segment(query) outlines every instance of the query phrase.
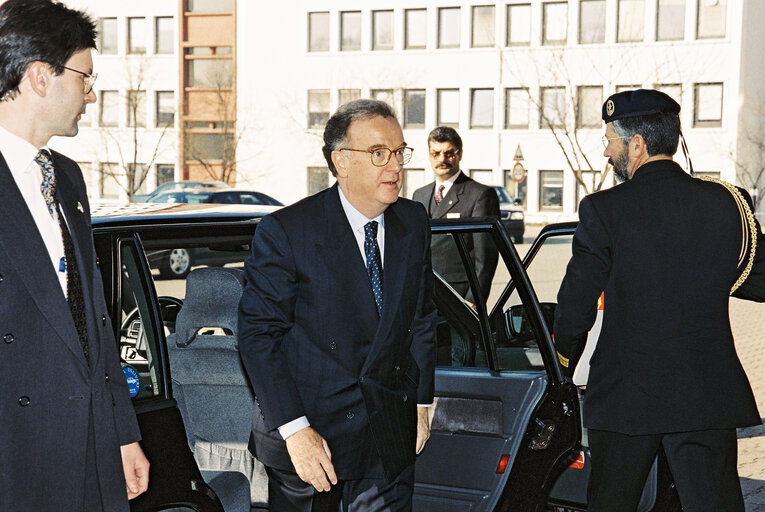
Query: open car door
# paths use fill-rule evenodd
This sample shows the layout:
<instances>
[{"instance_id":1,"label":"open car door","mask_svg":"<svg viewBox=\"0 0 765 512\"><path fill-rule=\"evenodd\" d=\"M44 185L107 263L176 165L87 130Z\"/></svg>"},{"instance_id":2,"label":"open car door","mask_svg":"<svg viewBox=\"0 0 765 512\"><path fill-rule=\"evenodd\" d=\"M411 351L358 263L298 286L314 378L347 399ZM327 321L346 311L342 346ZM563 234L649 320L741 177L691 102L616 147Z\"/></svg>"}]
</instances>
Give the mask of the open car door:
<instances>
[{"instance_id":1,"label":"open car door","mask_svg":"<svg viewBox=\"0 0 765 512\"><path fill-rule=\"evenodd\" d=\"M557 362L551 339L548 315L538 301L515 249L498 221L491 219L473 219L460 221L432 220L432 254L438 315L437 326L437 363L431 437L416 463L414 499L414 511L528 511L541 510L552 487L570 454L579 446L580 422L576 388L569 382L565 382Z\"/></svg>"}]
</instances>

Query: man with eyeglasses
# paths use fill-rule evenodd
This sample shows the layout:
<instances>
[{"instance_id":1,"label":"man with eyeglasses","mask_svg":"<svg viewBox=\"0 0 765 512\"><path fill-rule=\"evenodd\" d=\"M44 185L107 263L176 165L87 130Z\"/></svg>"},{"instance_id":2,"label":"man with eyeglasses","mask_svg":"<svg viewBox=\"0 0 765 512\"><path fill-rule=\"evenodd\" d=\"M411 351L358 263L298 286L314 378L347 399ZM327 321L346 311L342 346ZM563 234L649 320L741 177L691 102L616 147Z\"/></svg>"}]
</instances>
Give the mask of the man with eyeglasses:
<instances>
[{"instance_id":1,"label":"man with eyeglasses","mask_svg":"<svg viewBox=\"0 0 765 512\"><path fill-rule=\"evenodd\" d=\"M463 154L462 139L452 127L440 126L431 131L428 137L429 158L436 180L416 190L413 195L413 200L423 203L431 218L447 218L491 217L499 218L500 213L498 196L492 188L479 183L466 175L460 169L460 164ZM432 249L434 270L446 280L461 296L474 304L477 299L470 286L455 243L448 237L439 237L433 242ZM480 234L465 239L469 253L472 258L483 300L487 299L498 260L498 253L496 247L486 235Z\"/></svg>"},{"instance_id":2,"label":"man with eyeglasses","mask_svg":"<svg viewBox=\"0 0 765 512\"><path fill-rule=\"evenodd\" d=\"M415 455L422 450L429 436L428 406L433 402L435 354L433 332L435 316L428 219L422 205L399 196L403 167L413 155L391 108L381 101L362 99L342 105L326 123L323 154L338 184L263 218L255 231L251 257L245 262L246 287L239 307L239 349L259 406L254 415L250 449L265 466L269 479L269 509L282 512L315 511L348 511L411 511Z\"/></svg>"},{"instance_id":3,"label":"man with eyeglasses","mask_svg":"<svg viewBox=\"0 0 765 512\"><path fill-rule=\"evenodd\" d=\"M591 512L635 511L652 464L659 450L664 450L684 511L744 511L744 504L738 477L736 428L762 423L750 385L735 351L728 313L729 296L765 302L765 240L751 211L751 202L745 190L689 175L673 160L680 138L680 105L667 95L657 90L634 90L614 94L603 104L602 117L606 124L605 153L623 184L585 197L579 206L579 222L573 241L572 256L559 292L553 332L563 372L572 376L596 316L598 297L604 292L604 321L590 365L583 410L592 460L587 509Z\"/></svg>"},{"instance_id":4,"label":"man with eyeglasses","mask_svg":"<svg viewBox=\"0 0 765 512\"><path fill-rule=\"evenodd\" d=\"M0 398L0 511L129 511L128 500L147 490L150 466L138 442L141 436L118 355L92 239L89 206L82 174L76 163L47 146L53 136L74 136L87 105L95 102L92 51L95 47L95 24L85 14L48 0L7 0L0 9L0 235Z\"/></svg>"}]
</instances>

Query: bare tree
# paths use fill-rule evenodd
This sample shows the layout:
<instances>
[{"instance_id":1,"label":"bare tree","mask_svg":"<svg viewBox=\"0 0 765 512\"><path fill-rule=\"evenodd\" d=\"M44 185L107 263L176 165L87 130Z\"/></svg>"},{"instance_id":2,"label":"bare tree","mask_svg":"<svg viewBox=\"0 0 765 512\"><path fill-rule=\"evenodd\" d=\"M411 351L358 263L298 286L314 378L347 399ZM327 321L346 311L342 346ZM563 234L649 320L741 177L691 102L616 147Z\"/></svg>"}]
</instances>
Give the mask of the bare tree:
<instances>
[{"instance_id":1,"label":"bare tree","mask_svg":"<svg viewBox=\"0 0 765 512\"><path fill-rule=\"evenodd\" d=\"M751 192L754 205L754 212L758 210L759 196L765 186L765 100L759 102L758 107L750 111L748 120L741 128L737 149L730 151L730 156L736 167L739 184Z\"/></svg>"}]
</instances>

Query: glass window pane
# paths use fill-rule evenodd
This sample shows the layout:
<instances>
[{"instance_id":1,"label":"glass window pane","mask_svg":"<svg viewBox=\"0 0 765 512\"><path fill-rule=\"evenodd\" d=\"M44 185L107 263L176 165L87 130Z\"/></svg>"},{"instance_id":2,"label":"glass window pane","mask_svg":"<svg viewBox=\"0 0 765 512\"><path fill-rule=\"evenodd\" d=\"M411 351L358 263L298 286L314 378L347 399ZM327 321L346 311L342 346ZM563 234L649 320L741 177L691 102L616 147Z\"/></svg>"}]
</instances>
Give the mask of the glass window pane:
<instances>
[{"instance_id":1,"label":"glass window pane","mask_svg":"<svg viewBox=\"0 0 765 512\"><path fill-rule=\"evenodd\" d=\"M118 29L117 18L100 18L99 23L100 27L99 28L98 40L99 52L103 55L110 55L117 54L118 50Z\"/></svg>"},{"instance_id":2,"label":"glass window pane","mask_svg":"<svg viewBox=\"0 0 765 512\"><path fill-rule=\"evenodd\" d=\"M549 2L543 4L543 44L547 45L554 44L565 44L567 39L567 27L568 15L567 10L568 4L565 2Z\"/></svg>"},{"instance_id":3,"label":"glass window pane","mask_svg":"<svg viewBox=\"0 0 765 512\"><path fill-rule=\"evenodd\" d=\"M119 181L124 175L124 173L117 163L102 162L99 169L100 179L101 198L106 199L118 199L122 188L119 183Z\"/></svg>"},{"instance_id":4,"label":"glass window pane","mask_svg":"<svg viewBox=\"0 0 765 512\"><path fill-rule=\"evenodd\" d=\"M340 89L338 92L338 102L340 106L351 101L357 100L361 97L361 93L360 89Z\"/></svg>"},{"instance_id":5,"label":"glass window pane","mask_svg":"<svg viewBox=\"0 0 765 512\"><path fill-rule=\"evenodd\" d=\"M329 51L329 12L312 12L308 13L309 19L309 52L320 51Z\"/></svg>"},{"instance_id":6,"label":"glass window pane","mask_svg":"<svg viewBox=\"0 0 765 512\"><path fill-rule=\"evenodd\" d=\"M383 11L373 11L372 16L373 33L372 50L393 50L393 26L394 14L392 10L385 10Z\"/></svg>"},{"instance_id":7,"label":"glass window pane","mask_svg":"<svg viewBox=\"0 0 765 512\"><path fill-rule=\"evenodd\" d=\"M405 90L405 121L404 126L407 128L422 128L425 124L425 90L422 89Z\"/></svg>"},{"instance_id":8,"label":"glass window pane","mask_svg":"<svg viewBox=\"0 0 765 512\"><path fill-rule=\"evenodd\" d=\"M421 49L426 47L427 33L427 13L426 9L407 9L405 12L405 49Z\"/></svg>"},{"instance_id":9,"label":"glass window pane","mask_svg":"<svg viewBox=\"0 0 765 512\"><path fill-rule=\"evenodd\" d=\"M712 38L723 38L726 34L726 22L727 0L697 0L698 13L697 26L697 39Z\"/></svg>"},{"instance_id":10,"label":"glass window pane","mask_svg":"<svg viewBox=\"0 0 765 512\"><path fill-rule=\"evenodd\" d=\"M493 47L495 43L495 6L474 6L472 9L472 47Z\"/></svg>"},{"instance_id":11,"label":"glass window pane","mask_svg":"<svg viewBox=\"0 0 765 512\"><path fill-rule=\"evenodd\" d=\"M229 133L202 133L188 132L187 152L186 156L187 160L210 161L215 160L220 161L224 159L224 155L231 150L233 141L233 134Z\"/></svg>"},{"instance_id":12,"label":"glass window pane","mask_svg":"<svg viewBox=\"0 0 765 512\"><path fill-rule=\"evenodd\" d=\"M230 88L232 84L232 63L231 59L193 59L187 61L187 72L188 74L187 83L189 87L206 88Z\"/></svg>"},{"instance_id":13,"label":"glass window pane","mask_svg":"<svg viewBox=\"0 0 765 512\"><path fill-rule=\"evenodd\" d=\"M135 54L141 54L146 53L146 19L142 17L130 17L128 20L128 53Z\"/></svg>"},{"instance_id":14,"label":"glass window pane","mask_svg":"<svg viewBox=\"0 0 765 512\"><path fill-rule=\"evenodd\" d=\"M173 91L156 91L156 127L171 126L174 124L175 101Z\"/></svg>"},{"instance_id":15,"label":"glass window pane","mask_svg":"<svg viewBox=\"0 0 765 512\"><path fill-rule=\"evenodd\" d=\"M657 40L661 41L670 40L680 40L684 39L685 18L685 0L659 0L657 8Z\"/></svg>"},{"instance_id":16,"label":"glass window pane","mask_svg":"<svg viewBox=\"0 0 765 512\"><path fill-rule=\"evenodd\" d=\"M187 12L232 12L232 0L187 0Z\"/></svg>"},{"instance_id":17,"label":"glass window pane","mask_svg":"<svg viewBox=\"0 0 765 512\"><path fill-rule=\"evenodd\" d=\"M655 84L654 88L669 95L669 96L682 105L682 84Z\"/></svg>"},{"instance_id":18,"label":"glass window pane","mask_svg":"<svg viewBox=\"0 0 765 512\"><path fill-rule=\"evenodd\" d=\"M507 6L507 33L506 42L507 46L521 46L530 44L531 24L531 8L530 4L512 4Z\"/></svg>"},{"instance_id":19,"label":"glass window pane","mask_svg":"<svg viewBox=\"0 0 765 512\"><path fill-rule=\"evenodd\" d=\"M308 128L324 128L325 125L329 118L330 102L330 92L327 90L308 90Z\"/></svg>"},{"instance_id":20,"label":"glass window pane","mask_svg":"<svg viewBox=\"0 0 765 512\"><path fill-rule=\"evenodd\" d=\"M119 122L119 98L118 91L101 91L99 95L100 113L99 122L100 126L118 126Z\"/></svg>"},{"instance_id":21,"label":"glass window pane","mask_svg":"<svg viewBox=\"0 0 765 512\"><path fill-rule=\"evenodd\" d=\"M468 175L474 180L485 185L489 186L493 184L493 171L490 169L470 169Z\"/></svg>"},{"instance_id":22,"label":"glass window pane","mask_svg":"<svg viewBox=\"0 0 765 512\"><path fill-rule=\"evenodd\" d=\"M505 128L528 128L529 122L529 113L530 99L528 95L528 90L524 88L510 88L505 90Z\"/></svg>"},{"instance_id":23,"label":"glass window pane","mask_svg":"<svg viewBox=\"0 0 765 512\"><path fill-rule=\"evenodd\" d=\"M174 175L175 166L171 164L156 164L156 185L159 186L165 183L169 182L174 181L175 176Z\"/></svg>"},{"instance_id":24,"label":"glass window pane","mask_svg":"<svg viewBox=\"0 0 765 512\"><path fill-rule=\"evenodd\" d=\"M160 54L172 54L174 49L174 32L173 17L155 17L155 53Z\"/></svg>"},{"instance_id":25,"label":"glass window pane","mask_svg":"<svg viewBox=\"0 0 765 512\"><path fill-rule=\"evenodd\" d=\"M504 186L507 191L513 200L519 201L521 206L526 207L527 203L526 199L527 195L527 181L524 177L524 180L520 182L515 181L513 177L513 170L504 170Z\"/></svg>"},{"instance_id":26,"label":"glass window pane","mask_svg":"<svg viewBox=\"0 0 765 512\"><path fill-rule=\"evenodd\" d=\"M565 103L565 89L562 87L549 87L541 89L540 128L546 128L553 127L558 128L564 126L566 116Z\"/></svg>"},{"instance_id":27,"label":"glass window pane","mask_svg":"<svg viewBox=\"0 0 765 512\"><path fill-rule=\"evenodd\" d=\"M404 197L411 198L415 190L425 185L432 179L431 175L427 174L423 168L405 168L403 175L403 182L401 194Z\"/></svg>"},{"instance_id":28,"label":"glass window pane","mask_svg":"<svg viewBox=\"0 0 765 512\"><path fill-rule=\"evenodd\" d=\"M494 89L473 89L471 92L471 128L493 128L493 115L494 111L493 96Z\"/></svg>"},{"instance_id":29,"label":"glass window pane","mask_svg":"<svg viewBox=\"0 0 765 512\"><path fill-rule=\"evenodd\" d=\"M625 42L642 41L644 38L644 0L619 0L618 7L618 15L617 42Z\"/></svg>"},{"instance_id":30,"label":"glass window pane","mask_svg":"<svg viewBox=\"0 0 765 512\"><path fill-rule=\"evenodd\" d=\"M577 115L577 127L584 128L598 128L602 125L601 118L601 107L603 102L602 91L602 86L581 86L578 88Z\"/></svg>"},{"instance_id":31,"label":"glass window pane","mask_svg":"<svg viewBox=\"0 0 765 512\"><path fill-rule=\"evenodd\" d=\"M605 40L606 3L605 0L581 0L579 15L579 43L584 44L603 43Z\"/></svg>"},{"instance_id":32,"label":"glass window pane","mask_svg":"<svg viewBox=\"0 0 765 512\"><path fill-rule=\"evenodd\" d=\"M394 95L393 90L389 89L372 89L370 93L371 98L377 100L387 103L391 108L394 104Z\"/></svg>"},{"instance_id":33,"label":"glass window pane","mask_svg":"<svg viewBox=\"0 0 765 512\"><path fill-rule=\"evenodd\" d=\"M141 91L129 90L127 93L127 112L128 126L146 127L146 91Z\"/></svg>"},{"instance_id":34,"label":"glass window pane","mask_svg":"<svg viewBox=\"0 0 765 512\"><path fill-rule=\"evenodd\" d=\"M307 167L307 178L308 182L307 184L308 194L311 195L316 193L329 187L331 174L327 167Z\"/></svg>"},{"instance_id":35,"label":"glass window pane","mask_svg":"<svg viewBox=\"0 0 765 512\"><path fill-rule=\"evenodd\" d=\"M446 125L456 127L459 123L459 112L460 108L459 101L459 89L438 89L438 117L437 121L438 125Z\"/></svg>"},{"instance_id":36,"label":"glass window pane","mask_svg":"<svg viewBox=\"0 0 765 512\"><path fill-rule=\"evenodd\" d=\"M348 11L340 13L341 36L340 51L357 51L361 49L361 11Z\"/></svg>"},{"instance_id":37,"label":"glass window pane","mask_svg":"<svg viewBox=\"0 0 765 512\"><path fill-rule=\"evenodd\" d=\"M539 171L540 178L539 203L541 209L558 210L562 209L563 177L563 171Z\"/></svg>"},{"instance_id":38,"label":"glass window pane","mask_svg":"<svg viewBox=\"0 0 765 512\"><path fill-rule=\"evenodd\" d=\"M450 8L438 8L438 48L452 48L460 46L460 7L452 7Z\"/></svg>"},{"instance_id":39,"label":"glass window pane","mask_svg":"<svg viewBox=\"0 0 765 512\"><path fill-rule=\"evenodd\" d=\"M722 105L723 83L707 83L705 84L695 84L694 119L694 126L718 127L721 126L722 114Z\"/></svg>"}]
</instances>

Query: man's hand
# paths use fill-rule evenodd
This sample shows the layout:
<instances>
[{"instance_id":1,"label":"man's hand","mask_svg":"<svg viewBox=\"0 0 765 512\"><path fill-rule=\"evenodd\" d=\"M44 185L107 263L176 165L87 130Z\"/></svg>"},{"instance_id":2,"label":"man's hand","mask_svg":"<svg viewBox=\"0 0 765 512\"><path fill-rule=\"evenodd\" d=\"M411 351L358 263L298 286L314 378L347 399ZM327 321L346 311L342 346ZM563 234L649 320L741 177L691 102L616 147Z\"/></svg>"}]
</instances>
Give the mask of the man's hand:
<instances>
[{"instance_id":1,"label":"man's hand","mask_svg":"<svg viewBox=\"0 0 765 512\"><path fill-rule=\"evenodd\" d=\"M337 484L337 479L331 459L331 453L326 440L311 427L306 427L287 437L286 442L287 449L298 476L305 482L311 485L319 492L330 490L331 485Z\"/></svg>"},{"instance_id":2,"label":"man's hand","mask_svg":"<svg viewBox=\"0 0 765 512\"><path fill-rule=\"evenodd\" d=\"M417 426L416 454L419 454L423 449L430 435L429 407L418 407L417 410L418 415Z\"/></svg>"},{"instance_id":3,"label":"man's hand","mask_svg":"<svg viewBox=\"0 0 765 512\"><path fill-rule=\"evenodd\" d=\"M126 484L128 500L133 499L147 490L149 482L149 462L145 456L138 442L135 442L130 444L121 446L121 455Z\"/></svg>"}]
</instances>

